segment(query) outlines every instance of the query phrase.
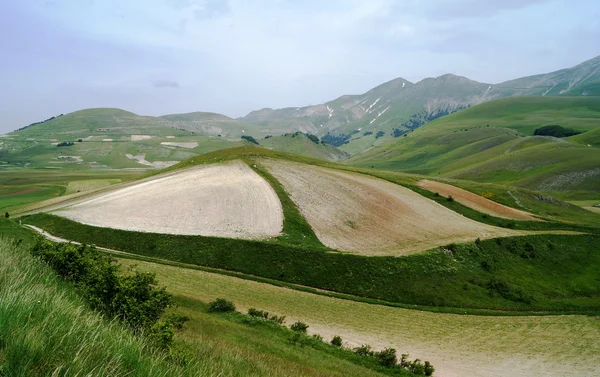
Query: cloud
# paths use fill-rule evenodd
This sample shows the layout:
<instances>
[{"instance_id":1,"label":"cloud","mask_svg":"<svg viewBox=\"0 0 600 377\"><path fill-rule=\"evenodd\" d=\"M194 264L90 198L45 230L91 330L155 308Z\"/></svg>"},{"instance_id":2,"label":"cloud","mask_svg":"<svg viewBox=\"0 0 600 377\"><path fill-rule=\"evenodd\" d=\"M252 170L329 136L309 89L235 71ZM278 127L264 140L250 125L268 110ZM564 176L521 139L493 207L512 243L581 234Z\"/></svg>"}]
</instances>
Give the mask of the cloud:
<instances>
[{"instance_id":1,"label":"cloud","mask_svg":"<svg viewBox=\"0 0 600 377\"><path fill-rule=\"evenodd\" d=\"M153 82L153 86L157 88L178 88L180 87L178 82L172 80L160 79L162 80L157 80Z\"/></svg>"}]
</instances>

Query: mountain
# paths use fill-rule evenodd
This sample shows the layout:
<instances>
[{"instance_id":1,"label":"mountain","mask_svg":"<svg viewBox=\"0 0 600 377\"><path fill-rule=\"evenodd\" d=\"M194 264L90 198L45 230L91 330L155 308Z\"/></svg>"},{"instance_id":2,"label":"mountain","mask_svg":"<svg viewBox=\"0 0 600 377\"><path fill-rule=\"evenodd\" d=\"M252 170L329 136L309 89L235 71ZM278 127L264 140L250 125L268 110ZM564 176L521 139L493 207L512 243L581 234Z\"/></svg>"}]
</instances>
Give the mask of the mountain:
<instances>
[{"instance_id":1,"label":"mountain","mask_svg":"<svg viewBox=\"0 0 600 377\"><path fill-rule=\"evenodd\" d=\"M548 192L563 198L570 197L596 199L600 185L600 97L583 96L579 97L538 97L529 96L504 98L484 103L436 120L400 138L390 141L352 158L349 163L359 166L418 173L436 177L464 179L481 182L497 183ZM576 131L580 134L563 138L534 135L536 129L551 125L557 125Z\"/></svg>"},{"instance_id":2,"label":"mountain","mask_svg":"<svg viewBox=\"0 0 600 377\"><path fill-rule=\"evenodd\" d=\"M434 119L490 100L512 96L600 96L600 56L573 67L546 74L531 76L496 84L481 83L464 77L448 74L433 78L426 78L414 84L401 77L380 85L361 95L346 95L324 104L299 108L267 109L252 112L238 120L245 123L251 123L266 127L285 127L317 134L332 144L352 153L357 153L409 132Z\"/></svg>"}]
</instances>

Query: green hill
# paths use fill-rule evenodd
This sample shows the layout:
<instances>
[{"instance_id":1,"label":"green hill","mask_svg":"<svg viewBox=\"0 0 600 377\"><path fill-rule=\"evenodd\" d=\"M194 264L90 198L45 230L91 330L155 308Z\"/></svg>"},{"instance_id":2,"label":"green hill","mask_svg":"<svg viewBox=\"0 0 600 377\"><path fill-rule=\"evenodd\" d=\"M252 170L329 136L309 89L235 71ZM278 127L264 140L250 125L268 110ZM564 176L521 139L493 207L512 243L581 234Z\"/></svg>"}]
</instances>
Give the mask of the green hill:
<instances>
[{"instance_id":1,"label":"green hill","mask_svg":"<svg viewBox=\"0 0 600 377\"><path fill-rule=\"evenodd\" d=\"M600 123L600 97L511 97L490 102L441 118L424 126L405 136L375 148L353 158L350 163L360 166L413 172L435 176L505 184L555 193L564 197L597 198L600 185L600 153L598 146ZM583 133L563 139L533 135L535 129L548 125L560 125Z\"/></svg>"},{"instance_id":2,"label":"green hill","mask_svg":"<svg viewBox=\"0 0 600 377\"><path fill-rule=\"evenodd\" d=\"M322 160L335 161L340 161L348 158L349 154L338 149L328 144L321 142L316 136L312 135L310 137L300 131L292 134L287 134L280 136L274 136L265 138L258 141L262 147L288 153L300 155Z\"/></svg>"}]
</instances>

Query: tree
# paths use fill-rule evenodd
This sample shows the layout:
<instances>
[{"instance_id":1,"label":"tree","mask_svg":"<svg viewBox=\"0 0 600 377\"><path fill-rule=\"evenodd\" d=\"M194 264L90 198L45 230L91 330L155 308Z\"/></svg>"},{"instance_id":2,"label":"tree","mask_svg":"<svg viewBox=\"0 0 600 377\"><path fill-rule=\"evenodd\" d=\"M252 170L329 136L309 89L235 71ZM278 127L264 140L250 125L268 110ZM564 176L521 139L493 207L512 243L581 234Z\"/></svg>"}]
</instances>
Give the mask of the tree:
<instances>
[{"instance_id":1,"label":"tree","mask_svg":"<svg viewBox=\"0 0 600 377\"><path fill-rule=\"evenodd\" d=\"M341 347L343 343L342 340L343 339L339 336L337 335L332 338L331 343L332 345L337 347Z\"/></svg>"},{"instance_id":2,"label":"tree","mask_svg":"<svg viewBox=\"0 0 600 377\"><path fill-rule=\"evenodd\" d=\"M4 214L5 218L7 218L7 220L10 216L8 212L5 212L5 216Z\"/></svg>"},{"instance_id":3,"label":"tree","mask_svg":"<svg viewBox=\"0 0 600 377\"><path fill-rule=\"evenodd\" d=\"M295 332L302 333L306 333L309 326L306 324L302 322L298 321L291 325L290 329Z\"/></svg>"}]
</instances>

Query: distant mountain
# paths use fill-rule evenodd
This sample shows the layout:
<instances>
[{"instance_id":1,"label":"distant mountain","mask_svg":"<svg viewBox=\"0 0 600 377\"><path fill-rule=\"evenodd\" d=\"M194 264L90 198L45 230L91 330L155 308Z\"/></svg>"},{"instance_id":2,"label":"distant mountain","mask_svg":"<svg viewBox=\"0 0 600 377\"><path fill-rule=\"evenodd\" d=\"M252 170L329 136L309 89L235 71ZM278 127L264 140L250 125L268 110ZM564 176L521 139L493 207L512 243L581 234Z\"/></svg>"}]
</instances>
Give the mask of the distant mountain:
<instances>
[{"instance_id":1,"label":"distant mountain","mask_svg":"<svg viewBox=\"0 0 600 377\"><path fill-rule=\"evenodd\" d=\"M245 135L262 138L268 135L281 135L298 131L317 135L326 142L352 154L359 153L401 136L435 119L478 104L503 97L520 96L600 96L600 56L573 67L550 73L521 78L498 84L481 83L464 77L448 74L433 78L427 78L414 83L400 77L382 84L360 95L345 95L323 104L311 106L276 109L265 108L236 119L220 114L205 112L167 115L159 117L141 116L118 109L91 109L79 111L35 124L20 131L22 134L43 133L60 130L77 133L86 130L90 132L100 129L110 129L111 133L136 134L167 134L173 129L203 135L236 138Z\"/></svg>"},{"instance_id":2,"label":"distant mountain","mask_svg":"<svg viewBox=\"0 0 600 377\"><path fill-rule=\"evenodd\" d=\"M600 96L600 56L573 67L546 74L531 76L496 84L480 83L464 77L448 74L433 78L426 78L414 84L401 77L380 85L361 95L346 95L324 104L299 108L265 109L254 111L237 120L246 123L257 124L264 128L275 127L314 133L320 136L345 150L356 153L404 134L434 119L480 103L503 97L516 96ZM326 137L328 133L337 137Z\"/></svg>"}]
</instances>

